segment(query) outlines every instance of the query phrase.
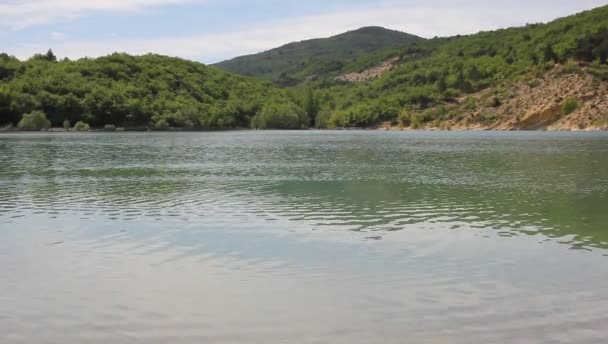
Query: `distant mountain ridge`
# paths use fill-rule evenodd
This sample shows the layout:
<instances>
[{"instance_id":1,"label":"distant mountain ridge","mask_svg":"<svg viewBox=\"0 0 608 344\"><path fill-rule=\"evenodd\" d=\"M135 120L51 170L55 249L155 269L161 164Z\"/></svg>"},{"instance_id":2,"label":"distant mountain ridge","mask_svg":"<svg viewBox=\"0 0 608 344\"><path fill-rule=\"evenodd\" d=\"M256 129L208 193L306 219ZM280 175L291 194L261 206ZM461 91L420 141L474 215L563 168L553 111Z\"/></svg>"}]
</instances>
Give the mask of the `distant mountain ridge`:
<instances>
[{"instance_id":1,"label":"distant mountain ridge","mask_svg":"<svg viewBox=\"0 0 608 344\"><path fill-rule=\"evenodd\" d=\"M294 85L316 75L322 75L341 70L347 63L365 55L389 48L396 48L424 40L423 38L410 34L375 26L370 26L330 37L290 43L280 47L258 54L243 56L218 63L216 66L227 71L243 75L271 81L286 86Z\"/></svg>"}]
</instances>

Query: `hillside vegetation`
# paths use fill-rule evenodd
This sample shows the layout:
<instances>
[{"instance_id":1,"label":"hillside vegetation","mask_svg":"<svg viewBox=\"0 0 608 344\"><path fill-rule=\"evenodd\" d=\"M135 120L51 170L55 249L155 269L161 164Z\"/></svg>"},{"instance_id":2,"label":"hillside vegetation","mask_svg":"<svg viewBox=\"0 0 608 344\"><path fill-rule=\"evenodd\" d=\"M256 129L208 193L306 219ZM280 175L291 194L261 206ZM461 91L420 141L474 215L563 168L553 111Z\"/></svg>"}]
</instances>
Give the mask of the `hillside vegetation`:
<instances>
[{"instance_id":1,"label":"hillside vegetation","mask_svg":"<svg viewBox=\"0 0 608 344\"><path fill-rule=\"evenodd\" d=\"M388 122L406 127L436 127L467 123L463 126L490 128L509 110L503 107L516 93L514 89L526 82L532 89L541 88L535 94L538 98L528 108L523 105L509 109L520 119L535 107L554 107L572 97L580 104L592 101L599 117L607 115L600 112L607 100L603 91L608 80L608 7L603 7L545 24L535 24L473 35L415 42L404 48L386 54L395 60L395 66L371 82L343 82L333 77L299 86L300 89L312 88L319 107L317 125L333 127L367 127L383 122ZM561 78L584 81L585 85L564 85L552 91L541 92L544 85L543 80ZM588 84L594 85L595 92L584 96L570 94L571 88L584 88ZM580 79L572 79L571 75L580 75ZM535 124L529 127L539 129Z\"/></svg>"},{"instance_id":2,"label":"hillside vegetation","mask_svg":"<svg viewBox=\"0 0 608 344\"><path fill-rule=\"evenodd\" d=\"M365 127L517 130L522 129L608 129L608 5L545 24L535 24L472 35L426 40L410 35L375 27L366 28L330 38L294 43L262 54L239 58L219 65L246 76L240 76L195 62L155 55L135 56L115 54L103 58L58 61L51 52L21 61L0 53L0 123L9 123L25 130L36 130L59 126L84 130L94 128L136 127L163 130L171 127L192 129L271 128L295 129L313 127L324 128ZM270 81L294 86L280 87Z\"/></svg>"},{"instance_id":3,"label":"hillside vegetation","mask_svg":"<svg viewBox=\"0 0 608 344\"><path fill-rule=\"evenodd\" d=\"M258 54L240 57L217 64L218 67L230 72L271 81L284 86L294 85L311 78L323 77L341 70L350 62L357 59L382 50L407 45L411 43L421 41L420 37L400 32L377 27L367 27L328 38L316 39L293 43L265 52Z\"/></svg>"},{"instance_id":4,"label":"hillside vegetation","mask_svg":"<svg viewBox=\"0 0 608 344\"><path fill-rule=\"evenodd\" d=\"M123 54L114 54L103 58L57 61L51 51L45 55L38 55L25 62L21 62L4 54L0 54L0 123L16 125L23 115L36 111L44 112L53 126L64 126L64 122L74 124L80 121L94 127L103 127L107 125L164 129L169 127L219 129L249 127L253 117L269 104L287 104L291 102L286 93L270 84L234 75L195 62L154 55L136 57Z\"/></svg>"}]
</instances>

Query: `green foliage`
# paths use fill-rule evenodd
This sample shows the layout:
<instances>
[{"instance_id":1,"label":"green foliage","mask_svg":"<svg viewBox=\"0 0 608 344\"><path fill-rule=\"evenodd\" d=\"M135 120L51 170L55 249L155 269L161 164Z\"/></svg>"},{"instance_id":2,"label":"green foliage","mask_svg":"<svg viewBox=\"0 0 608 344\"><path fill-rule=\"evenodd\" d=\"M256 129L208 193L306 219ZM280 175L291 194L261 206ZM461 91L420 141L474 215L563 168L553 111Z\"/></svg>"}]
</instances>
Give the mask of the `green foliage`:
<instances>
[{"instance_id":1,"label":"green foliage","mask_svg":"<svg viewBox=\"0 0 608 344\"><path fill-rule=\"evenodd\" d=\"M89 123L88 125L87 123L80 121L79 121L74 125L73 130L81 132L89 131L90 129Z\"/></svg>"},{"instance_id":2,"label":"green foliage","mask_svg":"<svg viewBox=\"0 0 608 344\"><path fill-rule=\"evenodd\" d=\"M553 48L553 45L549 43L545 47L543 51L543 61L546 62L552 62L557 63L559 62L558 57Z\"/></svg>"},{"instance_id":3,"label":"green foliage","mask_svg":"<svg viewBox=\"0 0 608 344\"><path fill-rule=\"evenodd\" d=\"M315 122L316 128L328 128L329 126L330 120L332 113L331 111L327 109L322 109L324 110L319 111L316 117Z\"/></svg>"},{"instance_id":4,"label":"green foliage","mask_svg":"<svg viewBox=\"0 0 608 344\"><path fill-rule=\"evenodd\" d=\"M347 114L341 111L334 111L331 115L328 122L328 128L343 128L348 125L349 119L347 115Z\"/></svg>"},{"instance_id":5,"label":"green foliage","mask_svg":"<svg viewBox=\"0 0 608 344\"><path fill-rule=\"evenodd\" d=\"M583 36L577 39L575 48L574 49L574 57L578 59L578 60L590 62L596 60L600 63L606 63L608 59L608 27L604 26L595 32L590 32Z\"/></svg>"},{"instance_id":6,"label":"green foliage","mask_svg":"<svg viewBox=\"0 0 608 344\"><path fill-rule=\"evenodd\" d=\"M524 80L532 87L538 86L540 77L560 63L575 59L582 63L565 65L566 72L585 72L608 82L608 5L545 24L537 24L469 35L425 40L414 36L378 28L366 28L330 38L290 44L268 52L221 63L220 67L230 71L288 85L298 85L285 90L268 83L230 74L216 68L179 59L153 55L135 57L124 54L114 54L101 58L58 62L51 51L22 62L5 54L0 54L0 124L16 123L23 114L38 110L44 111L53 125L61 126L64 120L89 123L99 129L110 123L122 127L138 127L165 130L171 127L190 129L226 129L237 128L368 127L387 122L420 127L429 122L443 123L459 115L450 113L455 107L469 111L500 106L508 94L498 94L493 99L467 95L495 86L508 88L510 84ZM360 71L379 65L389 59L395 67L371 81L352 83L335 80L342 73Z\"/></svg>"},{"instance_id":7,"label":"green foliage","mask_svg":"<svg viewBox=\"0 0 608 344\"><path fill-rule=\"evenodd\" d=\"M481 116L480 121L486 123L493 122L498 118L496 114L494 113L486 113Z\"/></svg>"},{"instance_id":8,"label":"green foliage","mask_svg":"<svg viewBox=\"0 0 608 344\"><path fill-rule=\"evenodd\" d=\"M316 127L315 121L316 122L317 115L319 111L319 105L315 96L314 92L312 88L308 88L306 94L304 105L304 110L309 119L309 127Z\"/></svg>"},{"instance_id":9,"label":"green foliage","mask_svg":"<svg viewBox=\"0 0 608 344\"><path fill-rule=\"evenodd\" d=\"M47 118L45 113L41 111L34 111L28 114L24 114L21 120L18 124L18 128L21 130L30 131L39 131L44 129L48 129L51 127L51 123Z\"/></svg>"},{"instance_id":10,"label":"green foliage","mask_svg":"<svg viewBox=\"0 0 608 344\"><path fill-rule=\"evenodd\" d=\"M63 128L67 131L71 128L71 124L69 120L64 120L63 124Z\"/></svg>"},{"instance_id":11,"label":"green foliage","mask_svg":"<svg viewBox=\"0 0 608 344\"><path fill-rule=\"evenodd\" d=\"M369 27L353 31L329 38L312 40L288 44L282 47L259 54L241 57L219 63L217 66L227 71L243 75L272 81L285 86L292 86L300 83L311 77L327 75L342 70L346 64L359 58L386 48L394 48L422 40L418 37L400 32L377 27Z\"/></svg>"},{"instance_id":12,"label":"green foliage","mask_svg":"<svg viewBox=\"0 0 608 344\"><path fill-rule=\"evenodd\" d=\"M561 111L564 116L568 115L572 113L578 109L579 105L578 100L575 98L570 97L572 98L565 99L567 100L562 104Z\"/></svg>"},{"instance_id":13,"label":"green foliage","mask_svg":"<svg viewBox=\"0 0 608 344\"><path fill-rule=\"evenodd\" d=\"M287 93L267 83L236 76L199 63L155 55L131 56L124 54L113 54L102 58L55 62L50 60L47 55L40 55L23 62L0 55L0 72L10 76L0 81L0 123L16 122L22 114L37 110L44 111L54 126L62 126L64 119L74 123L80 121L102 128L107 124L125 127L154 127L154 123L164 120L172 126L193 129L217 129L249 126L250 120L268 101L288 102Z\"/></svg>"},{"instance_id":14,"label":"green foliage","mask_svg":"<svg viewBox=\"0 0 608 344\"><path fill-rule=\"evenodd\" d=\"M412 117L408 111L404 110L399 114L398 118L398 122L401 126L406 127L410 126L412 122Z\"/></svg>"},{"instance_id":15,"label":"green foliage","mask_svg":"<svg viewBox=\"0 0 608 344\"><path fill-rule=\"evenodd\" d=\"M416 115L415 115L411 117L411 123L410 125L412 129L420 129L422 125L422 122L420 116Z\"/></svg>"},{"instance_id":16,"label":"green foliage","mask_svg":"<svg viewBox=\"0 0 608 344\"><path fill-rule=\"evenodd\" d=\"M608 5L546 24L539 24L463 36L418 41L400 49L391 48L384 53L379 52L374 55L377 59L370 62L371 66L380 64L387 56L400 56L398 66L377 79L368 82L350 83L323 81L312 81L304 87L315 87L315 94L322 108L329 107L334 111L332 124L336 126L366 126L387 120L396 123L401 109L408 106L416 113L422 113L421 122L433 121L437 118L443 120L450 115L426 110L442 104L452 104L465 97L462 107L470 111L476 111L479 105L496 108L502 105L503 94L483 100L478 104L475 98L465 98L468 94L499 85L508 85L537 70L538 75L528 82L532 86L539 86L538 80L548 69L553 69L556 62L564 62L575 57L577 44L582 40L587 44L585 50L598 52L603 51L604 27L608 27ZM592 73L599 78L608 80L608 70L598 54L593 56L594 65L587 72ZM571 64L566 69L576 72L581 69ZM358 59L345 65L343 70L349 70Z\"/></svg>"},{"instance_id":17,"label":"green foliage","mask_svg":"<svg viewBox=\"0 0 608 344\"><path fill-rule=\"evenodd\" d=\"M13 96L11 90L6 87L0 86L0 124L4 124L13 122L17 119L15 115L12 110Z\"/></svg>"},{"instance_id":18,"label":"green foliage","mask_svg":"<svg viewBox=\"0 0 608 344\"><path fill-rule=\"evenodd\" d=\"M278 104L274 103L264 107L251 121L251 127L257 129L300 129L307 126L308 121L308 115L299 107L293 103L286 103Z\"/></svg>"},{"instance_id":19,"label":"green foliage","mask_svg":"<svg viewBox=\"0 0 608 344\"><path fill-rule=\"evenodd\" d=\"M463 108L470 111L477 109L477 100L473 97L471 96L467 96L469 97L466 97L463 103Z\"/></svg>"},{"instance_id":20,"label":"green foliage","mask_svg":"<svg viewBox=\"0 0 608 344\"><path fill-rule=\"evenodd\" d=\"M153 127L154 127L155 130L164 131L169 129L170 127L169 123L164 119L159 119L159 120L155 122Z\"/></svg>"}]
</instances>

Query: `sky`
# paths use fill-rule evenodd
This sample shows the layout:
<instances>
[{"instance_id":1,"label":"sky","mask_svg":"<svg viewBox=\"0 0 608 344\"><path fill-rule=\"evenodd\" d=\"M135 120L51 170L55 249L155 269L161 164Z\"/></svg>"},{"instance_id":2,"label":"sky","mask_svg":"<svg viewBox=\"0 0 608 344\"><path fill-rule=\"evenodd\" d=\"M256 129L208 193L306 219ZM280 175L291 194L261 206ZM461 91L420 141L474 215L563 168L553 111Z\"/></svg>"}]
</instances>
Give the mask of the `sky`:
<instances>
[{"instance_id":1,"label":"sky","mask_svg":"<svg viewBox=\"0 0 608 344\"><path fill-rule=\"evenodd\" d=\"M430 38L436 36L450 36L547 21L608 4L608 0L499 0L495 1L469 0L319 0L294 1L282 0L0 0L0 51L25 59L36 53L45 53L50 47L58 57L78 58L103 56L116 51L134 54L155 53L211 63L238 56L264 51L290 42L329 36L366 26L381 26Z\"/></svg>"}]
</instances>

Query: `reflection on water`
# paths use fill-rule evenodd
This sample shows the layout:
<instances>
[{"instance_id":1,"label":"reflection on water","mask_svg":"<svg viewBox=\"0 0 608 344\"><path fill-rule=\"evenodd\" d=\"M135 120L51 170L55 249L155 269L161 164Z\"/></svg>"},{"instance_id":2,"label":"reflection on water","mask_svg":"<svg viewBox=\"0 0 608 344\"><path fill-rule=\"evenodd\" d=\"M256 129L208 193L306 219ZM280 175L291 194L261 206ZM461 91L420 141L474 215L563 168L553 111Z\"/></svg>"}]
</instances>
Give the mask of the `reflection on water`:
<instances>
[{"instance_id":1,"label":"reflection on water","mask_svg":"<svg viewBox=\"0 0 608 344\"><path fill-rule=\"evenodd\" d=\"M608 212L608 138L605 134L541 133L251 132L222 133L106 134L19 134L0 137L0 342L106 343L291 342L399 343L542 342L597 342L605 339L608 320Z\"/></svg>"}]
</instances>

